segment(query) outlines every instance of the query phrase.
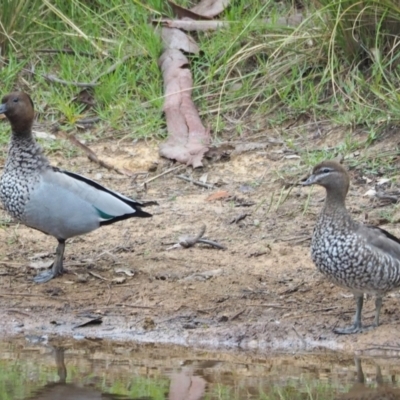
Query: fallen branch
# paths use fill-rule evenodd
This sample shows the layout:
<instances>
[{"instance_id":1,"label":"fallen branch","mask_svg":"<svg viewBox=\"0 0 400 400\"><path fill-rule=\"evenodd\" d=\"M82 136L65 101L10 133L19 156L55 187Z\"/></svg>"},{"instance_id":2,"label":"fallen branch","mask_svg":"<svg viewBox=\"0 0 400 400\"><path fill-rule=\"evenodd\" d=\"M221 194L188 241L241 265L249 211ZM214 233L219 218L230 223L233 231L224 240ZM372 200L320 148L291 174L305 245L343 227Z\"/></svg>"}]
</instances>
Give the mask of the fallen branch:
<instances>
[{"instance_id":1,"label":"fallen branch","mask_svg":"<svg viewBox=\"0 0 400 400\"><path fill-rule=\"evenodd\" d=\"M107 279L96 273L91 271L88 271L89 274L98 279L105 281L109 281L111 280Z\"/></svg>"},{"instance_id":2,"label":"fallen branch","mask_svg":"<svg viewBox=\"0 0 400 400\"><path fill-rule=\"evenodd\" d=\"M51 82L67 85L81 87L94 87L98 86L98 82L102 77L111 73L115 71L118 67L120 65L130 58L135 55L131 54L126 56L118 60L105 71L100 74L90 82L85 82L69 81L63 80L52 74L41 74L44 78ZM28 72L33 72L29 70Z\"/></svg>"},{"instance_id":3,"label":"fallen branch","mask_svg":"<svg viewBox=\"0 0 400 400\"><path fill-rule=\"evenodd\" d=\"M65 85L83 87L93 87L97 86L97 83L89 82L85 82L67 81L63 80L51 74L42 74L42 77L51 82L58 83Z\"/></svg>"},{"instance_id":4,"label":"fallen branch","mask_svg":"<svg viewBox=\"0 0 400 400\"><path fill-rule=\"evenodd\" d=\"M90 160L109 170L111 170L115 171L120 174L123 175L131 177L136 175L136 174L130 171L125 170L122 170L116 167L97 157L97 155L87 146L78 140L74 135L70 134L69 135L63 134L63 136L67 139L73 144L82 149L87 155Z\"/></svg>"},{"instance_id":5,"label":"fallen branch","mask_svg":"<svg viewBox=\"0 0 400 400\"><path fill-rule=\"evenodd\" d=\"M78 52L74 50L70 49L40 49L36 50L37 53L52 54L65 54L78 55L80 56L93 58L96 56L92 54L85 52Z\"/></svg>"},{"instance_id":6,"label":"fallen branch","mask_svg":"<svg viewBox=\"0 0 400 400\"><path fill-rule=\"evenodd\" d=\"M279 306L281 305L273 304L246 304L246 307L266 307L278 309L293 309L293 307Z\"/></svg>"},{"instance_id":7,"label":"fallen branch","mask_svg":"<svg viewBox=\"0 0 400 400\"><path fill-rule=\"evenodd\" d=\"M177 248L188 248L193 247L196 243L200 243L207 244L214 247L222 250L226 248L226 247L214 241L202 238L205 233L206 229L206 225L203 225L199 233L195 236L188 236L190 235L181 236L178 243L166 249L169 250Z\"/></svg>"},{"instance_id":8,"label":"fallen branch","mask_svg":"<svg viewBox=\"0 0 400 400\"><path fill-rule=\"evenodd\" d=\"M176 178L180 179L193 184L199 186L209 189L213 189L214 187L214 185L208 184L198 181L194 180L191 178L187 177L183 175L177 175Z\"/></svg>"},{"instance_id":9,"label":"fallen branch","mask_svg":"<svg viewBox=\"0 0 400 400\"><path fill-rule=\"evenodd\" d=\"M205 21L183 20L159 19L153 19L152 22L158 25L160 24L165 27L181 29L187 31L206 31L215 30L229 26L229 22L219 21Z\"/></svg>"},{"instance_id":10,"label":"fallen branch","mask_svg":"<svg viewBox=\"0 0 400 400\"><path fill-rule=\"evenodd\" d=\"M118 66L122 64L130 58L134 56L135 55L131 54L125 56L121 59L118 60L105 71L100 74L94 79L93 79L91 83L93 84L97 84L96 82L99 80L104 76L109 74L115 71L118 67Z\"/></svg>"},{"instance_id":11,"label":"fallen branch","mask_svg":"<svg viewBox=\"0 0 400 400\"><path fill-rule=\"evenodd\" d=\"M240 221L245 219L246 217L252 215L248 213L243 213L234 218L229 222L229 224L238 223Z\"/></svg>"},{"instance_id":12,"label":"fallen branch","mask_svg":"<svg viewBox=\"0 0 400 400\"><path fill-rule=\"evenodd\" d=\"M184 165L178 165L178 166L171 168L165 171L160 174L153 177L147 180L140 185L145 186L149 183L159 178L176 170L181 169L185 167Z\"/></svg>"},{"instance_id":13,"label":"fallen branch","mask_svg":"<svg viewBox=\"0 0 400 400\"><path fill-rule=\"evenodd\" d=\"M93 124L100 121L100 117L86 117L88 118L83 118L79 120L76 121L77 126L78 125L80 124L84 125L88 125Z\"/></svg>"}]
</instances>

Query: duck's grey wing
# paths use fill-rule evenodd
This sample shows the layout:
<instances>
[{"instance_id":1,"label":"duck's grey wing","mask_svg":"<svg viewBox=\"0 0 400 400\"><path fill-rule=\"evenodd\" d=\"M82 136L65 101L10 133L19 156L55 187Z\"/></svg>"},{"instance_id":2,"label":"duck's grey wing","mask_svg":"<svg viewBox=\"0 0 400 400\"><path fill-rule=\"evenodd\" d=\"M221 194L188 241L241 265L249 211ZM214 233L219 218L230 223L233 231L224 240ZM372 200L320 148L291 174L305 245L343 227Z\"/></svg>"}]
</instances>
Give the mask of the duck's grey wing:
<instances>
[{"instance_id":1,"label":"duck's grey wing","mask_svg":"<svg viewBox=\"0 0 400 400\"><path fill-rule=\"evenodd\" d=\"M152 204L152 202L145 204L139 202L135 200L129 198L119 193L119 192L110 190L96 182L78 174L67 171L53 169L57 172L62 173L86 184L97 190L97 195L100 192L109 194L114 199L110 202L106 201L105 203L99 205L101 210L106 209L110 206L116 206L116 202L115 199L118 199L122 202L131 207L131 214L124 218L122 214L118 216L118 210L113 218L102 221L101 225L109 224L115 222L119 220L128 218L130 216L145 218L152 217L152 215L142 210L141 208ZM107 199L110 200L110 196L103 196L98 199L103 201Z\"/></svg>"},{"instance_id":2,"label":"duck's grey wing","mask_svg":"<svg viewBox=\"0 0 400 400\"><path fill-rule=\"evenodd\" d=\"M40 178L31 194L24 211L23 222L27 225L52 235L59 239L64 239L89 232L103 225L132 217L147 217L151 215L141 210L140 204L116 192L111 191L93 181L76 174L51 168L41 173Z\"/></svg>"},{"instance_id":3,"label":"duck's grey wing","mask_svg":"<svg viewBox=\"0 0 400 400\"><path fill-rule=\"evenodd\" d=\"M385 230L375 226L369 225L364 225L360 224L358 228L357 233L361 235L365 240L367 244L381 251L386 254L391 256L396 259L400 260L400 239Z\"/></svg>"}]
</instances>

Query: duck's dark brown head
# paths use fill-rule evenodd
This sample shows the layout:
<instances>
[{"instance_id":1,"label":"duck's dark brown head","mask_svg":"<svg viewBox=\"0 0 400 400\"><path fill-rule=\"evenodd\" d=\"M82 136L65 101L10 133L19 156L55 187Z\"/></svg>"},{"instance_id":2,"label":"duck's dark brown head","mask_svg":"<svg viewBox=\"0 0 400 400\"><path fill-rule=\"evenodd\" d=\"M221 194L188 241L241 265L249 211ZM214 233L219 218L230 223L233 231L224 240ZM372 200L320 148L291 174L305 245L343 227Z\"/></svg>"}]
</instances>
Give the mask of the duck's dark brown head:
<instances>
[{"instance_id":1,"label":"duck's dark brown head","mask_svg":"<svg viewBox=\"0 0 400 400\"><path fill-rule=\"evenodd\" d=\"M30 96L23 92L13 92L3 96L0 106L0 114L5 114L11 125L13 134L18 135L24 135L31 134L31 130L34 117L34 106Z\"/></svg>"},{"instance_id":2,"label":"duck's dark brown head","mask_svg":"<svg viewBox=\"0 0 400 400\"><path fill-rule=\"evenodd\" d=\"M325 187L328 193L328 194L337 195L344 199L346 197L349 187L350 181L349 176L347 172L343 166L337 162L329 160L327 160L320 163L314 167L311 175L306 179L301 182L303 185L307 186L315 184Z\"/></svg>"}]
</instances>

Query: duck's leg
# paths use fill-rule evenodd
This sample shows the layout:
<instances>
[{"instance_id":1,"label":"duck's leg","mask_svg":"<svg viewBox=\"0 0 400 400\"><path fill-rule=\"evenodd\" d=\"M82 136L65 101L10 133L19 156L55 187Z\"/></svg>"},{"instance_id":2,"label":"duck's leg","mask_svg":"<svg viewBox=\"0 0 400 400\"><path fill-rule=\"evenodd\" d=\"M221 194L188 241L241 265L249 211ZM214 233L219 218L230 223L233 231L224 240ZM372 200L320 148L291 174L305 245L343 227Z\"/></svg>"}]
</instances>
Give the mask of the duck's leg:
<instances>
[{"instance_id":1,"label":"duck's leg","mask_svg":"<svg viewBox=\"0 0 400 400\"><path fill-rule=\"evenodd\" d=\"M50 269L39 274L33 279L37 283L44 283L58 276L63 274L64 271L63 266L63 260L65 245L65 240L61 239L58 239L58 245L56 251L56 256L51 268Z\"/></svg>"},{"instance_id":2,"label":"duck's leg","mask_svg":"<svg viewBox=\"0 0 400 400\"><path fill-rule=\"evenodd\" d=\"M379 326L379 318L382 305L382 296L378 296L377 294L375 301L375 313L374 326L377 327Z\"/></svg>"},{"instance_id":3,"label":"duck's leg","mask_svg":"<svg viewBox=\"0 0 400 400\"><path fill-rule=\"evenodd\" d=\"M335 327L334 332L338 334L349 334L358 333L363 331L361 320L361 318L363 303L364 298L362 293L361 295L357 294L356 296L355 294L356 302L356 311L354 319L354 322L352 326L344 328L336 328Z\"/></svg>"}]
</instances>

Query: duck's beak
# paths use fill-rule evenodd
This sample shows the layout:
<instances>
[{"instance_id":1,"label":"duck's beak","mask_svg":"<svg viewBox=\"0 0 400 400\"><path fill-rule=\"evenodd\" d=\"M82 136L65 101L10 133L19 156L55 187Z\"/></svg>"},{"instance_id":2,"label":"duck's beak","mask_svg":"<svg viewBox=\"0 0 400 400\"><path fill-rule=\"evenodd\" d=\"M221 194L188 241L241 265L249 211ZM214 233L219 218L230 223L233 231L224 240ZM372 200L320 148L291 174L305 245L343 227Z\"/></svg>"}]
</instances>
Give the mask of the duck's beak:
<instances>
[{"instance_id":1,"label":"duck's beak","mask_svg":"<svg viewBox=\"0 0 400 400\"><path fill-rule=\"evenodd\" d=\"M300 184L304 186L308 186L312 185L316 183L316 176L313 174L308 177L309 178L304 178L304 179L300 181Z\"/></svg>"},{"instance_id":2,"label":"duck's beak","mask_svg":"<svg viewBox=\"0 0 400 400\"><path fill-rule=\"evenodd\" d=\"M7 104L5 103L1 104L0 105L0 114L2 114L6 113L7 109Z\"/></svg>"}]
</instances>

